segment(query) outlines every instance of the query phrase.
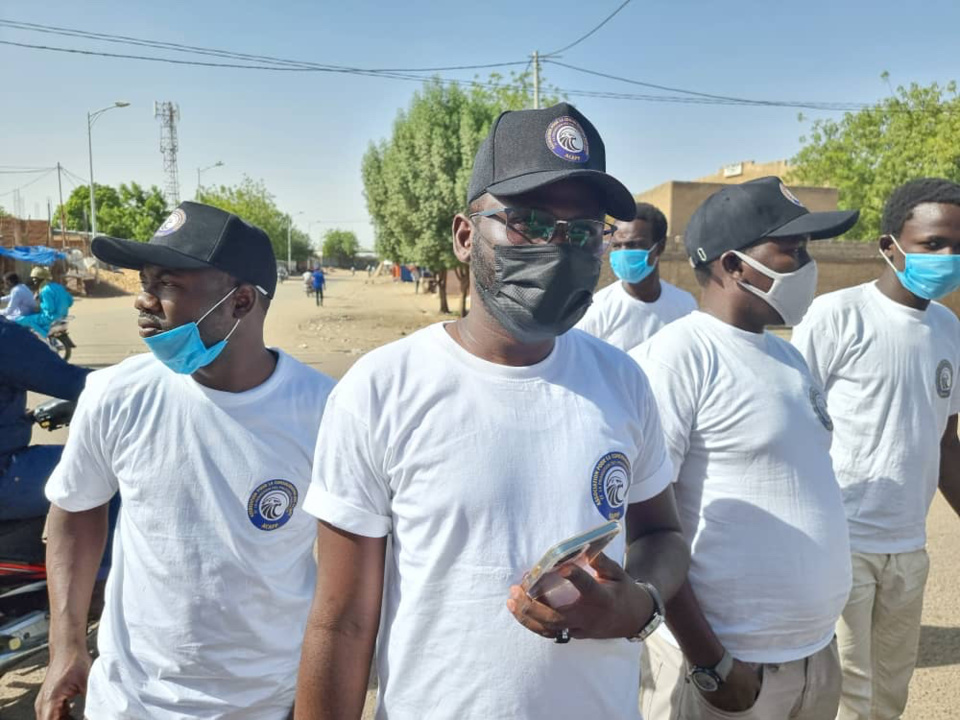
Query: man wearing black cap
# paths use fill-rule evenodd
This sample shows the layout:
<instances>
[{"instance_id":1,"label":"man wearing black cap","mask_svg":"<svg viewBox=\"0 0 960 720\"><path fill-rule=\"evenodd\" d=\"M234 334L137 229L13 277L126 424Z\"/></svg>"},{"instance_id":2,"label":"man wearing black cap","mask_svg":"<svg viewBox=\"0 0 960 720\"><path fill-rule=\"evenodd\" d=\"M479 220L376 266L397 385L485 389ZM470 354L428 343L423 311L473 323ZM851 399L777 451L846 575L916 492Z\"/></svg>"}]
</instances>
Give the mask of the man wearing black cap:
<instances>
[{"instance_id":1,"label":"man wearing black cap","mask_svg":"<svg viewBox=\"0 0 960 720\"><path fill-rule=\"evenodd\" d=\"M332 380L263 344L263 321L277 282L274 253L266 233L214 207L187 202L175 209L148 244L97 237L91 249L105 263L140 270L142 289L136 300L141 335L151 351L89 376L62 459L46 487L50 501L48 561L51 602L51 663L35 708L40 719L64 717L70 697L87 690L86 715L91 718L287 718L291 712L299 650L315 574L312 552L316 526L297 506L309 482L312 448ZM92 586L106 536L107 502L119 491L122 504L99 639L100 657L92 664L86 649L86 620Z\"/></svg>"},{"instance_id":2,"label":"man wearing black cap","mask_svg":"<svg viewBox=\"0 0 960 720\"><path fill-rule=\"evenodd\" d=\"M638 718L638 647L626 641L644 639L659 622L661 602L682 583L688 559L668 481L672 476L652 395L644 376L622 351L572 328L589 305L604 246L604 214L632 218L635 204L625 188L605 172L603 141L591 123L572 106L561 104L548 109L503 113L477 153L467 197L469 212L453 218L454 252L471 265L472 312L462 320L433 326L363 357L332 393L320 432L313 479L304 507L320 519L318 581L298 682L297 718L310 719L359 719L378 630L379 718ZM595 575L571 566L574 603L556 609L529 599L518 584L548 546L610 520L625 519L625 530L594 563ZM627 550L626 572L618 562Z\"/></svg>"},{"instance_id":3,"label":"man wearing black cap","mask_svg":"<svg viewBox=\"0 0 960 720\"><path fill-rule=\"evenodd\" d=\"M667 606L667 627L648 641L649 667L642 680L642 708L649 718L668 720L693 720L736 717L754 720L824 720L835 717L841 678L833 630L851 587L847 524L829 453L833 425L821 390L800 354L786 341L763 329L769 325L792 325L800 321L812 301L816 287L816 265L807 252L808 240L835 236L854 226L858 212L810 213L778 178L769 177L725 188L705 201L692 216L684 240L702 290L701 310L676 321L631 353L648 375L660 409L684 532L693 552L688 581Z\"/></svg>"}]
</instances>

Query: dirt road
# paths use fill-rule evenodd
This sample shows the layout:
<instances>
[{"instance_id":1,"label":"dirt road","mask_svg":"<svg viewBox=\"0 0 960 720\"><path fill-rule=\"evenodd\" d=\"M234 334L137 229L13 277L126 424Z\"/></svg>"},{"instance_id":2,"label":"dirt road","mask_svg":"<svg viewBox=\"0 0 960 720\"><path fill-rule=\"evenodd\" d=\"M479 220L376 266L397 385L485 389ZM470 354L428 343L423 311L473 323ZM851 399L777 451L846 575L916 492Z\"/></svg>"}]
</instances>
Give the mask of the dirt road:
<instances>
[{"instance_id":1,"label":"dirt road","mask_svg":"<svg viewBox=\"0 0 960 720\"><path fill-rule=\"evenodd\" d=\"M411 284L398 285L385 278L368 284L365 273L330 275L324 308L317 308L306 296L298 279L280 285L268 318L266 331L268 343L282 348L297 358L338 379L361 354L439 319L436 296L414 296ZM912 683L911 698L903 720L956 720L960 715L960 603L955 586L960 573L960 522L939 495L931 512L929 524L929 548L931 567L924 613L919 666ZM79 364L103 367L145 350L137 335L131 296L100 299L80 299L74 307L72 334L78 345L73 360ZM0 679L0 717L4 720L27 720L33 717L32 703L44 673L47 656L39 656L30 664ZM36 440L44 442L61 442L65 436L45 433ZM365 718L372 717L373 692L370 693Z\"/></svg>"}]
</instances>

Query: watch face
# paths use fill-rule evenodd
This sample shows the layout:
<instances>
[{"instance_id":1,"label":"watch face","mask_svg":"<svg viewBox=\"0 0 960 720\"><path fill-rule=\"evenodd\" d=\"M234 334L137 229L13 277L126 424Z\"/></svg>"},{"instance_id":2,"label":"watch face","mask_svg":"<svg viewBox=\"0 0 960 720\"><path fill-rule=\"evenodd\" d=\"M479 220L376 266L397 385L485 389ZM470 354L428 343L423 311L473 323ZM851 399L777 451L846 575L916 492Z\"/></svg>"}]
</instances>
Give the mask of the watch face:
<instances>
[{"instance_id":1,"label":"watch face","mask_svg":"<svg viewBox=\"0 0 960 720\"><path fill-rule=\"evenodd\" d=\"M719 688L719 684L718 679L708 672L703 670L694 670L691 674L691 679L697 688L704 692L716 692Z\"/></svg>"}]
</instances>

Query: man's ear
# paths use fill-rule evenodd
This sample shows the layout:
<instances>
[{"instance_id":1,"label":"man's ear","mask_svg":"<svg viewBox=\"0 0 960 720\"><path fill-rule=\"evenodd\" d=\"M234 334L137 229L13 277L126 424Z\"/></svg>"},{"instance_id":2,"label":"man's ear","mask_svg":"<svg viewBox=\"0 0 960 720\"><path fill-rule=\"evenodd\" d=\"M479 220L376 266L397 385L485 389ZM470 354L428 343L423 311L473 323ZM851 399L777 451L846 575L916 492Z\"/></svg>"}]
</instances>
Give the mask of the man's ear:
<instances>
[{"instance_id":1,"label":"man's ear","mask_svg":"<svg viewBox=\"0 0 960 720\"><path fill-rule=\"evenodd\" d=\"M891 259L894 259L895 246L894 245L892 236L888 234L884 235L881 235L878 240L878 245L881 252Z\"/></svg>"},{"instance_id":2,"label":"man's ear","mask_svg":"<svg viewBox=\"0 0 960 720\"><path fill-rule=\"evenodd\" d=\"M728 252L720 258L719 266L722 273L730 276L733 280L738 281L742 279L743 275L743 263L741 259L732 252Z\"/></svg>"},{"instance_id":3,"label":"man's ear","mask_svg":"<svg viewBox=\"0 0 960 720\"><path fill-rule=\"evenodd\" d=\"M462 213L458 213L454 218L452 228L453 251L458 260L469 265L474 237L475 228L471 219Z\"/></svg>"},{"instance_id":4,"label":"man's ear","mask_svg":"<svg viewBox=\"0 0 960 720\"><path fill-rule=\"evenodd\" d=\"M658 260L664 251L666 246L666 238L654 244L651 249L649 255L653 260Z\"/></svg>"},{"instance_id":5,"label":"man's ear","mask_svg":"<svg viewBox=\"0 0 960 720\"><path fill-rule=\"evenodd\" d=\"M251 285L241 285L234 293L232 297L234 306L233 315L234 319L241 319L247 316L256 306L258 302L257 295L259 291Z\"/></svg>"}]
</instances>

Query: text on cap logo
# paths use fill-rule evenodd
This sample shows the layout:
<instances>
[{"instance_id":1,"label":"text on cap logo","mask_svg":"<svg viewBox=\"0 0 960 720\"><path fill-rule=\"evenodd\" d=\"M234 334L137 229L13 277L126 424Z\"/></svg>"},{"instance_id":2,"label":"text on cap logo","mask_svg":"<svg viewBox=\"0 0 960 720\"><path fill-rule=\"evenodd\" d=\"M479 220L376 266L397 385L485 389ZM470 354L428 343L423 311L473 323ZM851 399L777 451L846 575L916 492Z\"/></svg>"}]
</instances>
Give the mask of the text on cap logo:
<instances>
[{"instance_id":1,"label":"text on cap logo","mask_svg":"<svg viewBox=\"0 0 960 720\"><path fill-rule=\"evenodd\" d=\"M547 146L556 156L571 162L584 163L589 160L589 146L584 131L576 120L569 116L562 116L553 120L547 128L545 137Z\"/></svg>"},{"instance_id":2,"label":"text on cap logo","mask_svg":"<svg viewBox=\"0 0 960 720\"><path fill-rule=\"evenodd\" d=\"M172 212L158 229L154 236L165 236L170 234L182 227L186 219L186 215L182 209L178 208Z\"/></svg>"},{"instance_id":3,"label":"text on cap logo","mask_svg":"<svg viewBox=\"0 0 960 720\"><path fill-rule=\"evenodd\" d=\"M798 207L805 208L805 207L799 199L782 183L780 183L780 190L784 197L792 203L798 206Z\"/></svg>"}]
</instances>

